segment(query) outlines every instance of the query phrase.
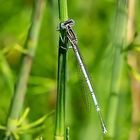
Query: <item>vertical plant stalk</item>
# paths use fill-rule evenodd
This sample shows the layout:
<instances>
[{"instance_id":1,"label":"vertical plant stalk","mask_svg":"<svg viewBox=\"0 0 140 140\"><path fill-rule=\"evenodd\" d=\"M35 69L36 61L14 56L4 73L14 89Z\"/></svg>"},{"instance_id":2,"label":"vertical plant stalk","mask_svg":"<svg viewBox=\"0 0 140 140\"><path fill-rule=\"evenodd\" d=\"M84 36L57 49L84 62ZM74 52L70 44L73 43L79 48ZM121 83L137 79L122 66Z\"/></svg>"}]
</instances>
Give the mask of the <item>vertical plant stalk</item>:
<instances>
[{"instance_id":1,"label":"vertical plant stalk","mask_svg":"<svg viewBox=\"0 0 140 140\"><path fill-rule=\"evenodd\" d=\"M57 87L57 95L56 112L56 116L55 133L55 140L64 140L65 138L65 98L66 80L66 65L67 53L68 41L65 34L66 34L65 31L60 31L59 43L58 58L58 70ZM60 22L62 22L68 19L67 2L67 0L58 0L59 14L59 18Z\"/></svg>"},{"instance_id":2,"label":"vertical plant stalk","mask_svg":"<svg viewBox=\"0 0 140 140\"><path fill-rule=\"evenodd\" d=\"M131 117L132 121L131 128L129 138L129 140L139 140L140 132L139 132L140 116L140 81L138 81L135 77L133 73L130 74L131 78L131 87L132 97L131 95L132 99L132 119ZM140 61L139 52L138 54L134 53L135 54L131 53L133 54L129 54L128 58L128 62L131 67L135 70L136 70L140 69L140 65L138 65Z\"/></svg>"},{"instance_id":3,"label":"vertical plant stalk","mask_svg":"<svg viewBox=\"0 0 140 140\"><path fill-rule=\"evenodd\" d=\"M44 0L35 0L34 2L34 6L32 14L31 23L32 21L30 28L28 32L27 38L25 44L25 49L27 49L27 52L22 58L21 66L18 79L16 85L13 98L12 99L7 122L7 130L6 135L7 137L11 137L12 133L16 130L16 123L20 116L20 114L22 110L25 96L27 87L27 85L31 69L32 63L35 53L37 46L39 33L42 20L43 12L45 5Z\"/></svg>"},{"instance_id":4,"label":"vertical plant stalk","mask_svg":"<svg viewBox=\"0 0 140 140\"><path fill-rule=\"evenodd\" d=\"M127 30L127 44L129 44L134 40L135 34L134 24L135 20L135 4L136 0L129 0L128 3L128 15Z\"/></svg>"},{"instance_id":5,"label":"vertical plant stalk","mask_svg":"<svg viewBox=\"0 0 140 140\"><path fill-rule=\"evenodd\" d=\"M139 83L140 85L139 81L136 80L133 74L129 75L131 76L131 83L132 99L132 125L130 133L129 140L138 140L139 138L139 134L140 136L138 129L139 129L140 119L140 88ZM135 15L135 6L136 0L129 0L128 7L128 15L127 32L127 43L130 44L135 38L135 31L134 27ZM138 70L140 66L138 64L140 58L139 56L139 52L138 54L133 52L131 53L130 51L130 54L128 56L128 62L130 66L134 69Z\"/></svg>"},{"instance_id":6,"label":"vertical plant stalk","mask_svg":"<svg viewBox=\"0 0 140 140\"><path fill-rule=\"evenodd\" d=\"M124 55L122 52L123 49L125 44L126 38L126 33L127 15L127 0L118 0L117 3L117 7L115 20L114 35L112 45L114 49L114 54L112 72L112 76L111 83L110 94L108 103L107 118L107 125L108 131L107 136L109 139L113 139L115 136L117 112L119 103L120 85L121 78L121 74L123 62Z\"/></svg>"}]
</instances>

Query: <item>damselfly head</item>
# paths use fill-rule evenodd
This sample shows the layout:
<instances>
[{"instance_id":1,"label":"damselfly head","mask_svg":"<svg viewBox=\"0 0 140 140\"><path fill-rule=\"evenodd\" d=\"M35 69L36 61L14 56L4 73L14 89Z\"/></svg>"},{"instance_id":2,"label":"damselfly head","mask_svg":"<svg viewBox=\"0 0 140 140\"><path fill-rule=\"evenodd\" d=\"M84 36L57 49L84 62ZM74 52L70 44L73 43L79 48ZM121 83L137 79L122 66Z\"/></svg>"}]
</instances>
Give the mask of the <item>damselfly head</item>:
<instances>
[{"instance_id":1,"label":"damselfly head","mask_svg":"<svg viewBox=\"0 0 140 140\"><path fill-rule=\"evenodd\" d=\"M63 29L67 29L68 26L73 26L75 23L73 19L68 19L68 20L61 23L60 24L60 28Z\"/></svg>"},{"instance_id":2,"label":"damselfly head","mask_svg":"<svg viewBox=\"0 0 140 140\"><path fill-rule=\"evenodd\" d=\"M65 27L66 26L69 25L73 26L75 23L76 22L72 19L69 19L63 23Z\"/></svg>"}]
</instances>

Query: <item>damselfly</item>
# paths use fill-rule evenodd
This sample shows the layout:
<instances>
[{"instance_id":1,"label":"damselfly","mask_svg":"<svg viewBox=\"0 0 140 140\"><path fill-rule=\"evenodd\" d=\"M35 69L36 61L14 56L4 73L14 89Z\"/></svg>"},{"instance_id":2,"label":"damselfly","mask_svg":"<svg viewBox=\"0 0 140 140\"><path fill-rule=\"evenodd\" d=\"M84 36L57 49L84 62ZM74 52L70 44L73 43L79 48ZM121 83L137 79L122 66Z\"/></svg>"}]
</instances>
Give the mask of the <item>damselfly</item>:
<instances>
[{"instance_id":1,"label":"damselfly","mask_svg":"<svg viewBox=\"0 0 140 140\"><path fill-rule=\"evenodd\" d=\"M82 72L85 80L87 84L89 90L91 94L93 101L94 104L97 112L98 113L101 124L102 130L104 134L108 131L107 130L105 126L105 124L102 117L100 107L96 98L91 82L89 76L87 72L84 64L82 60L82 58L79 52L78 45L77 45L78 43L77 38L72 28L73 24L74 26L74 21L71 19L68 20L62 23L60 23L60 30L66 30L66 35L72 47L78 62Z\"/></svg>"}]
</instances>

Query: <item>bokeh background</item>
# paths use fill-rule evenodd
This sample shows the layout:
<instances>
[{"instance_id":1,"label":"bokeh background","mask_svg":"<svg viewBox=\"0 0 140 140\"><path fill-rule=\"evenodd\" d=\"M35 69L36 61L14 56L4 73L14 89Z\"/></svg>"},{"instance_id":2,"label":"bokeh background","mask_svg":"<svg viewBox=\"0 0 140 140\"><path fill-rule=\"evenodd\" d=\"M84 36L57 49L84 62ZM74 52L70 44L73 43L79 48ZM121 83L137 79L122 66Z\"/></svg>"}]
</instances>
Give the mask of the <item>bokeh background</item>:
<instances>
[{"instance_id":1,"label":"bokeh background","mask_svg":"<svg viewBox=\"0 0 140 140\"><path fill-rule=\"evenodd\" d=\"M111 44L113 39L114 32L113 28L115 24L115 18L117 1L113 0L68 0L68 5L69 17L75 20L75 24L74 28L78 38L78 42L80 51L92 80L95 92L101 108L105 121L106 123L108 104L108 100L110 92L111 78L113 63L113 49ZM48 114L54 110L56 104L57 70L58 32L56 29L59 22L57 1L53 0L46 0L46 5L42 23L36 55L33 61L33 65L28 84L28 88L24 105L24 109L29 107L30 111L26 121L28 122L32 122L46 114ZM0 0L0 124L4 125L6 121L15 83L20 69L20 60L22 53L21 49L24 45L28 30L31 23L31 17L33 2L33 0ZM98 116L96 112L83 78L77 65L77 62L72 49L68 49L67 74L66 101L66 125L70 127L70 140L99 140L103 139L103 136ZM135 53L132 55L137 56L137 60L140 60L138 52L134 52L128 52L127 52L123 66L122 75L118 98L119 98L119 103L117 109L116 123L114 124L113 128L115 128L115 140L140 140L139 133L139 127L140 119L136 122L135 127L133 139L130 137L133 126L132 120L133 112L133 101L138 105L134 108L139 111L140 107L138 100L132 100L133 95L132 88L132 79L136 80L137 87L134 91L140 94L139 86L139 81L131 77L135 76L129 70L127 56L130 53ZM21 139L25 140L36 139L42 136L44 140L52 140L54 135L55 119L55 111L45 120L44 124L40 126L40 129L35 130L31 133L21 136ZM135 18L135 31L138 33L140 29L140 20L139 16L140 8L140 1L137 0L135 9L136 13ZM3 131L0 131L0 138L3 134ZM137 99L139 99L139 95L137 95ZM138 114L139 118L140 118L139 112Z\"/></svg>"}]
</instances>

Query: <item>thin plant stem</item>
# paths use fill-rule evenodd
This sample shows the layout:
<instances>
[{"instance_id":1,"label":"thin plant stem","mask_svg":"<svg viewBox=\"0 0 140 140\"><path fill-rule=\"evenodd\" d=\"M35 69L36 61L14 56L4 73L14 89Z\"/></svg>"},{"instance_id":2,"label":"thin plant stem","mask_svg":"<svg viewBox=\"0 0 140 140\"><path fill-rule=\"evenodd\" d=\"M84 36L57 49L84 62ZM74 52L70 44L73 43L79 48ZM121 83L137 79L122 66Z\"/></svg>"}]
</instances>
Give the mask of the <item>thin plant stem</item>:
<instances>
[{"instance_id":1,"label":"thin plant stem","mask_svg":"<svg viewBox=\"0 0 140 140\"><path fill-rule=\"evenodd\" d=\"M138 140L139 138L139 131L136 131L139 129L140 119L140 93L140 89L139 82L135 77L133 73L130 74L131 82L131 87L132 97L131 95L132 101L132 118L130 134L129 136L129 140ZM136 15L135 10L137 2L137 0L129 0L128 7L128 14L127 31L127 44L129 44L135 40L135 13ZM140 67L138 62L140 61L139 53L136 52L132 50L133 51L129 53L127 59L128 59L128 63L132 69L138 70Z\"/></svg>"},{"instance_id":2,"label":"thin plant stem","mask_svg":"<svg viewBox=\"0 0 140 140\"><path fill-rule=\"evenodd\" d=\"M31 22L32 22L28 32L27 38L25 44L25 49L27 49L27 52L22 58L21 66L15 89L13 98L12 99L7 122L7 126L6 137L11 137L12 133L16 130L16 121L19 119L23 106L26 93L28 81L31 69L33 59L35 55L35 52L36 50L39 37L39 33L42 20L43 13L45 4L44 1L45 0L35 0L34 2L34 6L32 14Z\"/></svg>"},{"instance_id":3,"label":"thin plant stem","mask_svg":"<svg viewBox=\"0 0 140 140\"><path fill-rule=\"evenodd\" d=\"M117 2L117 6L115 24L116 22L114 29L114 35L113 39L112 46L114 49L114 54L112 72L111 85L110 90L110 94L108 102L107 119L107 125L108 131L107 136L109 139L113 139L115 137L116 123L117 114L119 102L120 86L122 69L123 65L124 55L122 52L123 48L125 47L126 35L127 14L127 0L118 0Z\"/></svg>"},{"instance_id":4,"label":"thin plant stem","mask_svg":"<svg viewBox=\"0 0 140 140\"><path fill-rule=\"evenodd\" d=\"M65 138L65 98L66 80L66 65L67 53L68 41L65 34L66 34L65 31L60 31L60 35L61 37L59 38L59 42L58 59L58 70L57 87L57 95L56 112L56 116L55 133L55 140L64 140ZM58 0L59 14L59 18L60 22L62 22L68 19L67 2L67 0Z\"/></svg>"}]
</instances>

